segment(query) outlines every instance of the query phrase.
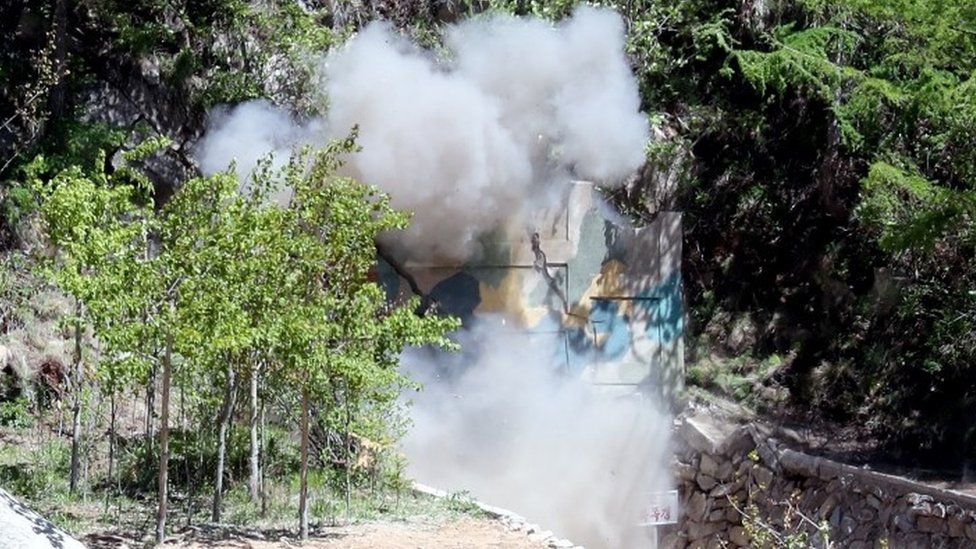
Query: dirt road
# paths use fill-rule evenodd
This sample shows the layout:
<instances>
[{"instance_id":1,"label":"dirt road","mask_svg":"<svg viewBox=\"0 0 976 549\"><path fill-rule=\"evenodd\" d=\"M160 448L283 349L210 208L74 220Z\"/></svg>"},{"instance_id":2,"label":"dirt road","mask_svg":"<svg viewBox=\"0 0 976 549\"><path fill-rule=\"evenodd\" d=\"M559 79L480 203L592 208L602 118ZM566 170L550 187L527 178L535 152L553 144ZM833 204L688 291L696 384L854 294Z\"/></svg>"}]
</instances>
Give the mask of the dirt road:
<instances>
[{"instance_id":1,"label":"dirt road","mask_svg":"<svg viewBox=\"0 0 976 549\"><path fill-rule=\"evenodd\" d=\"M447 522L433 523L414 521L374 522L325 529L315 532L316 536L303 545L291 538L272 540L256 539L252 536L232 535L217 540L210 536L192 536L178 543L176 547L193 548L242 548L265 549L288 547L298 547L318 549L412 549L424 548L467 549L485 548L512 549L541 549L547 547L546 543L534 541L523 532L513 532L497 521L480 518L462 517Z\"/></svg>"}]
</instances>

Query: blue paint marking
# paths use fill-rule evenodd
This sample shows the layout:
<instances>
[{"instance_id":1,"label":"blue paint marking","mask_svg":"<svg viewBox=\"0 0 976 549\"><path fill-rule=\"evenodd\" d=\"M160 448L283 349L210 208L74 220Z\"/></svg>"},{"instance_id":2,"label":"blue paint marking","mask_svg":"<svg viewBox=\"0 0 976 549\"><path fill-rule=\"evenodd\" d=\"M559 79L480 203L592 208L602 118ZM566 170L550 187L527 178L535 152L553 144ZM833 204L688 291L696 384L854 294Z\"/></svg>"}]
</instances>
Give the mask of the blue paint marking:
<instances>
[{"instance_id":1,"label":"blue paint marking","mask_svg":"<svg viewBox=\"0 0 976 549\"><path fill-rule=\"evenodd\" d=\"M646 302L652 307L649 309L651 321L648 325L648 337L653 337L663 344L670 345L683 336L684 324L683 295L680 273L674 273L661 285L646 292L642 292L641 296L657 298L655 300Z\"/></svg>"},{"instance_id":2,"label":"blue paint marking","mask_svg":"<svg viewBox=\"0 0 976 549\"><path fill-rule=\"evenodd\" d=\"M592 330L602 342L597 344L600 354L607 358L614 359L622 357L629 348L632 333L630 324L625 316L620 313L620 302L615 300L601 299L595 300L591 310L590 321L593 326Z\"/></svg>"},{"instance_id":3,"label":"blue paint marking","mask_svg":"<svg viewBox=\"0 0 976 549\"><path fill-rule=\"evenodd\" d=\"M629 302L630 315L621 311L621 299L605 298L592 300L590 316L585 327L569 328L560 325L560 315L554 311L550 319L534 329L539 336L556 333L562 334L553 350L553 364L576 376L593 362L620 359L627 355L634 337L634 330L643 330L646 338L666 346L673 344L683 335L684 325L682 287L680 273L674 273L663 284L624 298ZM469 325L481 301L479 279L462 270L439 282L429 294L440 304L441 311L461 318L464 325ZM380 261L378 267L379 281L391 299L399 292L399 279L391 267ZM534 345L535 336L525 338L513 338L512 345Z\"/></svg>"},{"instance_id":4,"label":"blue paint marking","mask_svg":"<svg viewBox=\"0 0 976 549\"><path fill-rule=\"evenodd\" d=\"M675 273L662 284L625 298L630 302L630 308L634 318L621 313L621 299L593 299L588 327L567 329L566 336L569 352L569 370L578 373L589 364L598 360L613 360L622 358L630 348L635 329L641 329L642 323L645 337L666 346L673 344L681 337L684 327L682 291L680 273ZM593 335L603 343L598 345Z\"/></svg>"},{"instance_id":5,"label":"blue paint marking","mask_svg":"<svg viewBox=\"0 0 976 549\"><path fill-rule=\"evenodd\" d=\"M474 314L475 310L481 302L479 279L466 272L461 271L437 283L429 294L432 299L438 303L441 312L460 318L463 324L468 325Z\"/></svg>"}]
</instances>

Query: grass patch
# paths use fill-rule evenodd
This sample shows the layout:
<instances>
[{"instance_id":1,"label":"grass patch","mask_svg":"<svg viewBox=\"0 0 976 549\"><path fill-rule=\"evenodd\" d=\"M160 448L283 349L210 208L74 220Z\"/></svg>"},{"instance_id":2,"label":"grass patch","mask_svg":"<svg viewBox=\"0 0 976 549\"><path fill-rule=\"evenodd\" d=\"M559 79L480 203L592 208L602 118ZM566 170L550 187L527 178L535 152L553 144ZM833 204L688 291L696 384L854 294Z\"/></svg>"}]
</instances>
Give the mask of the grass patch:
<instances>
[{"instance_id":1,"label":"grass patch","mask_svg":"<svg viewBox=\"0 0 976 549\"><path fill-rule=\"evenodd\" d=\"M777 403L776 391L769 388L767 382L778 369L782 368L786 361L781 356L774 354L763 359L746 356L725 358L714 355L707 356L687 366L687 382L691 385L728 397L747 404L760 407Z\"/></svg>"},{"instance_id":2,"label":"grass patch","mask_svg":"<svg viewBox=\"0 0 976 549\"><path fill-rule=\"evenodd\" d=\"M93 477L90 490L72 494L69 489L70 440L55 437L39 442L32 441L24 431L18 442L0 445L0 485L35 510L72 535L79 537L95 532L117 532L135 539L150 539L155 509L155 494L151 491L116 491L110 482ZM353 487L347 500L344 490L344 474L340 471L310 471L310 519L314 528L361 522L421 520L434 523L448 522L463 516L484 516L468 493L461 492L442 499L415 493L404 486L400 490ZM245 479L231 479L223 500L221 524L257 530L297 531L297 513L299 493L298 474L266 481L266 501L251 501ZM200 490L192 495L184 490L172 490L169 527L173 531L190 524L210 524L211 490Z\"/></svg>"}]
</instances>

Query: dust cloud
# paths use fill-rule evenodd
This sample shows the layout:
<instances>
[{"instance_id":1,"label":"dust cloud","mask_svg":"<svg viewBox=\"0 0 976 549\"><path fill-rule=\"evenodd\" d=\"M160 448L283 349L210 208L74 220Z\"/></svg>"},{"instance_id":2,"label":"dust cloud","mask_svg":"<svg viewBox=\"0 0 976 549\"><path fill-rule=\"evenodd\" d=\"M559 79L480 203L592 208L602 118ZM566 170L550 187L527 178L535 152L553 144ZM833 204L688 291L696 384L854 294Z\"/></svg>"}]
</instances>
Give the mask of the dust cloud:
<instances>
[{"instance_id":1,"label":"dust cloud","mask_svg":"<svg viewBox=\"0 0 976 549\"><path fill-rule=\"evenodd\" d=\"M403 367L407 374L425 385L421 392L411 395L413 427L402 444L410 464L407 472L422 483L453 491L467 491L479 500L514 511L572 541L590 547L649 547L648 531L638 526L648 493L668 489L667 461L669 420L655 405L636 395L616 396L564 374L557 354L565 348L556 334L530 334L510 328L502 319L488 317L460 335L463 354L454 356L417 349L404 356Z\"/></svg>"},{"instance_id":2,"label":"dust cloud","mask_svg":"<svg viewBox=\"0 0 976 549\"><path fill-rule=\"evenodd\" d=\"M609 10L581 7L569 18L555 25L535 19L496 15L478 17L446 28L443 52L435 53L416 46L383 23L373 23L323 59L321 66L323 91L329 102L324 119L302 123L263 100L216 112L194 155L205 174L223 170L235 159L238 172L246 178L260 157L273 152L280 162L295 147L344 137L358 124L361 151L347 159L346 172L365 183L376 185L391 195L394 206L415 213L409 230L396 236L396 247L417 259L461 262L478 253L477 236L548 201L559 198L572 178L586 178L607 186L618 185L642 164L649 131L647 117L639 111L639 92L624 53L624 29L621 17Z\"/></svg>"},{"instance_id":3,"label":"dust cloud","mask_svg":"<svg viewBox=\"0 0 976 549\"><path fill-rule=\"evenodd\" d=\"M373 23L321 60L322 90L329 102L323 118L301 122L268 102L258 101L216 111L194 154L205 174L225 170L232 161L245 180L260 158L272 152L280 165L298 145L321 145L358 127L361 150L346 159L345 173L390 193L394 206L415 213L410 228L388 242L400 255L431 264L459 264L478 256L478 237L500 225L529 219L534 211L562 201L573 178L588 179L608 188L619 185L643 163L649 128L646 115L640 112L638 88L625 55L624 23L616 12L583 6L559 24L502 15L482 16L447 27L437 53L417 46L383 23ZM595 547L647 546L647 538L637 522L647 492L666 488L665 462L668 420L639 396L613 397L562 373L553 350L565 348L553 335L530 335L505 326L501 319L484 319L459 334L464 353L452 357L417 349L404 355L404 370L426 388L413 396L413 427L403 444L415 478L449 491L467 490L484 501L511 509L571 540Z\"/></svg>"}]
</instances>

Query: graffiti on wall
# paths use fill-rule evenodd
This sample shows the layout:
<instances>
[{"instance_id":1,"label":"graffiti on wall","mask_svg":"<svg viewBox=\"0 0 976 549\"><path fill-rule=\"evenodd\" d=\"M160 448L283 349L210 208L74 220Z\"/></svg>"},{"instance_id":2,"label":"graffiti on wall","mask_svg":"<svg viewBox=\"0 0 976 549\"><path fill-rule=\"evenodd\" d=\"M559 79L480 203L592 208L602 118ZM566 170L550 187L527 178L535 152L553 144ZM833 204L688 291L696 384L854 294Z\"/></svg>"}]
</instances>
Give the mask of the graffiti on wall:
<instances>
[{"instance_id":1,"label":"graffiti on wall","mask_svg":"<svg viewBox=\"0 0 976 549\"><path fill-rule=\"evenodd\" d=\"M577 182L561 208L539 213L532 226L506 227L483 237L479 254L460 265L443 265L405 261L403 266L414 278L415 289L390 265L381 261L378 276L391 299L409 297L417 288L442 311L459 317L467 325L486 315L503 316L512 326L516 344L532 345L533 334L558 334L553 363L567 372L596 384L633 390L635 386L660 393L665 399L680 387L683 378L682 341L684 316L680 270L681 246L681 218L679 213L664 212L650 225L636 229L622 224L602 205L591 183Z\"/></svg>"}]
</instances>

